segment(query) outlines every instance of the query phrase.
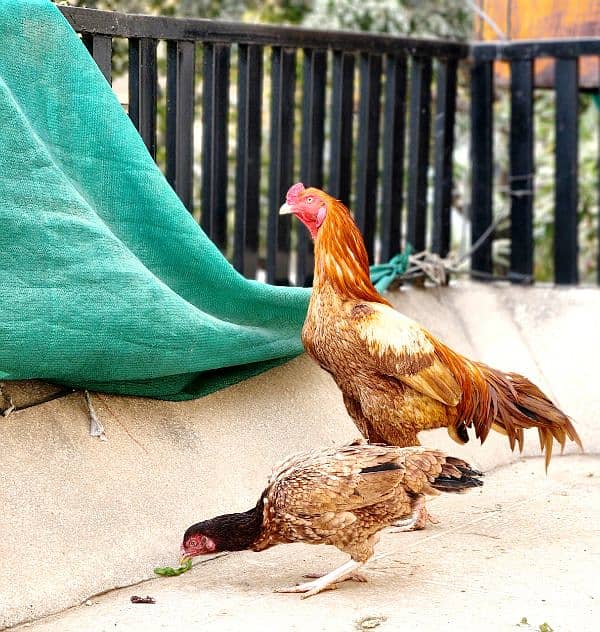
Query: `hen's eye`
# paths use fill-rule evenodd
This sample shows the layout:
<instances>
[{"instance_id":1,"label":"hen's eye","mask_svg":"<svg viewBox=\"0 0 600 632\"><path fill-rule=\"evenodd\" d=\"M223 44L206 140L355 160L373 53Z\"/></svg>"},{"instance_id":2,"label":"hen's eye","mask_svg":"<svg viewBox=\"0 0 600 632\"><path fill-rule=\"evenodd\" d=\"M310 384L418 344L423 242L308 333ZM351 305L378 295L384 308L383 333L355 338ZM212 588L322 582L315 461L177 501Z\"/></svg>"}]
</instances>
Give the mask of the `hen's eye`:
<instances>
[{"instance_id":1,"label":"hen's eye","mask_svg":"<svg viewBox=\"0 0 600 632\"><path fill-rule=\"evenodd\" d=\"M306 200L308 204L312 204L313 201L313 197L308 197Z\"/></svg>"}]
</instances>

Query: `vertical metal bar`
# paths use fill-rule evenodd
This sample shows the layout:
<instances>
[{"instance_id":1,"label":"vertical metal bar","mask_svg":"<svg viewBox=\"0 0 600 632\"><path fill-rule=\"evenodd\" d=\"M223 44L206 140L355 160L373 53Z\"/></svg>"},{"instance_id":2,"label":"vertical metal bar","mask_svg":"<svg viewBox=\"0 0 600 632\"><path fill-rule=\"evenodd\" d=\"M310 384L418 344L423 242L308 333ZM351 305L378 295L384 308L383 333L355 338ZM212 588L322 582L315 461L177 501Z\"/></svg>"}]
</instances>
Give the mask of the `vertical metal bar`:
<instances>
[{"instance_id":1,"label":"vertical metal bar","mask_svg":"<svg viewBox=\"0 0 600 632\"><path fill-rule=\"evenodd\" d=\"M334 50L333 57L331 135L329 190L331 195L348 205L350 204L352 158L353 97L355 60L354 54Z\"/></svg>"},{"instance_id":2,"label":"vertical metal bar","mask_svg":"<svg viewBox=\"0 0 600 632\"><path fill-rule=\"evenodd\" d=\"M303 106L301 152L301 179L306 185L322 188L323 184L323 156L325 104L326 68L326 52L321 50L304 50L303 77ZM296 285L312 286L314 263L312 241L304 227L299 227L296 272Z\"/></svg>"},{"instance_id":3,"label":"vertical metal bar","mask_svg":"<svg viewBox=\"0 0 600 632\"><path fill-rule=\"evenodd\" d=\"M167 100L166 105L166 177L168 181L174 189L176 185L177 145L177 135L176 131L177 125L178 80L178 42L170 39L167 43L167 75L166 96Z\"/></svg>"},{"instance_id":4,"label":"vertical metal bar","mask_svg":"<svg viewBox=\"0 0 600 632\"><path fill-rule=\"evenodd\" d=\"M204 47L203 110L202 187L202 207L201 222L204 230L220 249L224 250L226 246L227 200L227 170L229 87L230 45L215 43L206 43Z\"/></svg>"},{"instance_id":5,"label":"vertical metal bar","mask_svg":"<svg viewBox=\"0 0 600 632\"><path fill-rule=\"evenodd\" d=\"M385 98L383 136L382 204L380 228L381 251L380 256L381 261L387 261L401 250L401 226L404 186L404 166L407 64L405 55L388 55L386 62L385 83Z\"/></svg>"},{"instance_id":6,"label":"vertical metal bar","mask_svg":"<svg viewBox=\"0 0 600 632\"><path fill-rule=\"evenodd\" d=\"M370 262L374 261L374 243L376 220L377 197L378 154L381 89L381 79L382 61L381 56L364 53L360 53L360 96L359 129L357 152L357 183L355 213L356 222L363 235Z\"/></svg>"},{"instance_id":7,"label":"vertical metal bar","mask_svg":"<svg viewBox=\"0 0 600 632\"><path fill-rule=\"evenodd\" d=\"M491 62L475 60L471 68L471 185L471 238L472 244L476 243L492 223L493 149L492 145L493 117L493 79ZM492 273L492 235L488 235L471 255L471 269L488 273Z\"/></svg>"},{"instance_id":8,"label":"vertical metal bar","mask_svg":"<svg viewBox=\"0 0 600 632\"><path fill-rule=\"evenodd\" d=\"M533 87L533 60L517 60L511 62L511 108L510 131L510 172L509 176L511 200L511 252L509 277L514 281L523 281L523 275L532 278L533 272L533 207L534 185L534 144Z\"/></svg>"},{"instance_id":9,"label":"vertical metal bar","mask_svg":"<svg viewBox=\"0 0 600 632\"><path fill-rule=\"evenodd\" d=\"M85 32L81 33L81 39L83 43L88 51L88 52L91 56L93 52L93 35L90 33Z\"/></svg>"},{"instance_id":10,"label":"vertical metal bar","mask_svg":"<svg viewBox=\"0 0 600 632\"><path fill-rule=\"evenodd\" d=\"M82 36L83 42L109 84L112 84L112 39L110 36L85 33Z\"/></svg>"},{"instance_id":11,"label":"vertical metal bar","mask_svg":"<svg viewBox=\"0 0 600 632\"><path fill-rule=\"evenodd\" d=\"M139 130L139 68L140 62L139 39L132 38L128 40L128 114L135 127Z\"/></svg>"},{"instance_id":12,"label":"vertical metal bar","mask_svg":"<svg viewBox=\"0 0 600 632\"><path fill-rule=\"evenodd\" d=\"M437 66L436 99L436 112L434 130L435 143L434 147L435 163L434 197L432 223L432 239L431 250L445 258L450 250L451 208L453 184L453 160L457 78L457 59L448 59L439 61Z\"/></svg>"},{"instance_id":13,"label":"vertical metal bar","mask_svg":"<svg viewBox=\"0 0 600 632\"><path fill-rule=\"evenodd\" d=\"M427 181L429 162L431 125L431 91L432 63L430 58L412 57L410 109L410 136L408 174L408 186L407 207L408 211L407 226L407 240L417 252L424 250L426 245Z\"/></svg>"},{"instance_id":14,"label":"vertical metal bar","mask_svg":"<svg viewBox=\"0 0 600 632\"><path fill-rule=\"evenodd\" d=\"M290 218L286 216L278 216L278 210L283 202L287 190L293 183L293 148L296 54L294 50L274 46L272 54L272 94L269 181L269 210L267 232L267 282L282 285L289 285Z\"/></svg>"},{"instance_id":15,"label":"vertical metal bar","mask_svg":"<svg viewBox=\"0 0 600 632\"><path fill-rule=\"evenodd\" d=\"M193 134L194 102L195 44L190 41L167 41L167 113L166 117L167 131L166 164L166 177L188 210L193 212Z\"/></svg>"},{"instance_id":16,"label":"vertical metal bar","mask_svg":"<svg viewBox=\"0 0 600 632\"><path fill-rule=\"evenodd\" d=\"M262 99L263 65L263 49L256 45L239 45L238 84L238 123L237 146L235 218L233 263L236 269L249 278L256 276L258 254L260 205L259 201Z\"/></svg>"},{"instance_id":17,"label":"vertical metal bar","mask_svg":"<svg viewBox=\"0 0 600 632\"><path fill-rule=\"evenodd\" d=\"M157 90L156 40L145 38L141 39L130 39L129 44L129 115L140 134L153 158L156 156L156 112Z\"/></svg>"},{"instance_id":18,"label":"vertical metal bar","mask_svg":"<svg viewBox=\"0 0 600 632\"><path fill-rule=\"evenodd\" d=\"M205 44L203 48L203 80L202 95L203 99L202 118L202 148L201 165L202 173L201 196L201 226L210 237L212 233L213 179L212 163L213 159L213 139L214 97L214 44Z\"/></svg>"},{"instance_id":19,"label":"vertical metal bar","mask_svg":"<svg viewBox=\"0 0 600 632\"><path fill-rule=\"evenodd\" d=\"M555 280L556 284L575 284L578 280L578 251L577 218L578 194L578 58L562 58L555 61L556 123L555 178L555 215L554 260Z\"/></svg>"}]
</instances>

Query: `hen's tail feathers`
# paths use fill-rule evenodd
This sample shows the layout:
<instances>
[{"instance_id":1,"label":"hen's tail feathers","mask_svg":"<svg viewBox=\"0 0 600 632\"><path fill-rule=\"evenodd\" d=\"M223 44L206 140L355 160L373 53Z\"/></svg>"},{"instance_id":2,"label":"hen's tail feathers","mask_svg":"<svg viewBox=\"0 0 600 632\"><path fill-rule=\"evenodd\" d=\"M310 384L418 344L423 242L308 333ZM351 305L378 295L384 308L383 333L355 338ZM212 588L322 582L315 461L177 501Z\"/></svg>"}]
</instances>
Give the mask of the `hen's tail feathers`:
<instances>
[{"instance_id":1,"label":"hen's tail feathers","mask_svg":"<svg viewBox=\"0 0 600 632\"><path fill-rule=\"evenodd\" d=\"M432 487L440 491L447 492L459 493L471 488L483 486L483 482L479 477L484 475L464 461L454 457L446 457L442 467L442 471L431 484Z\"/></svg>"},{"instance_id":2,"label":"hen's tail feathers","mask_svg":"<svg viewBox=\"0 0 600 632\"><path fill-rule=\"evenodd\" d=\"M537 428L539 436L541 449L545 454L546 470L551 459L554 439L560 444L562 453L567 439L575 442L583 450L582 443L569 417L553 404L547 396L535 385L523 376L515 373L506 373L492 368L484 364L470 361L436 341L436 349L440 357L451 370L462 387L463 396L458 409L457 427L451 429L451 436L469 439L464 426L474 426L476 435L483 444L491 428L507 436L512 450L517 443L521 451L523 447L523 430L529 428Z\"/></svg>"}]
</instances>

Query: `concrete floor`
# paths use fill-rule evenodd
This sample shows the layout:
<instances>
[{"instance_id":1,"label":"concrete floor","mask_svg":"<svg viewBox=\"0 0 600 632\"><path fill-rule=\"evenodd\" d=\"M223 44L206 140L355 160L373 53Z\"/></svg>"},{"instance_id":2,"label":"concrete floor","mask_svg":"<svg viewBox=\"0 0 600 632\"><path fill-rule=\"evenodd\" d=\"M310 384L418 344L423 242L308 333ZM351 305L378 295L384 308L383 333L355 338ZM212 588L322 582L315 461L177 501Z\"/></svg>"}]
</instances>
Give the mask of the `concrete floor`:
<instances>
[{"instance_id":1,"label":"concrete floor","mask_svg":"<svg viewBox=\"0 0 600 632\"><path fill-rule=\"evenodd\" d=\"M155 579L95 597L59 615L16 628L30 632L82 632L180 630L187 629L229 631L245 630L336 631L369 630L469 631L478 632L532 630L563 632L596 632L600 618L600 503L600 457L566 456L555 460L545 477L541 458L525 459L487 474L483 488L462 496L448 495L434 499L429 506L440 522L421 532L405 533L384 532L374 560L367 566L368 584L343 583L338 589L302 601L298 595L273 593L272 588L294 584L306 571L326 571L346 559L333 547L301 545L280 546L261 553L241 552L196 564L192 571L177 578ZM155 605L135 605L130 602L131 595L155 597Z\"/></svg>"},{"instance_id":2,"label":"concrete floor","mask_svg":"<svg viewBox=\"0 0 600 632\"><path fill-rule=\"evenodd\" d=\"M308 448L330 445L355 438L358 434L329 375L303 355L288 364L199 400L178 403L101 394L91 395L106 431L106 442L89 436L89 422L81 394L75 394L0 418L0 628L39 619L86 601L89 596L149 579L155 565L174 564L182 532L192 522L218 513L245 510L255 502L273 465L285 455ZM89 620L103 622L104 628L68 627L69 612L51 630L135 629L132 622L158 621L166 629L177 629L178 621L212 621L211 627L226 630L256 620L256 626L281 620L274 629L350 629L360 617L382 614L389 629L397 629L403 619L423 630L425 624L442 628L457 617L463 629L495 629L494 625L515 625L524 616L538 625L546 621L558 630L577 630L568 617L588 616L594 601L587 597L593 583L588 576L600 501L591 491L597 480L586 476L593 457L554 457L546 479L542 462L515 465L505 437L492 432L482 447L476 439L458 447L443 429L420 434L423 445L441 448L495 473L488 477L482 495L435 500L442 523L423 534L387 536L380 550L394 550L395 570L386 570L382 562L374 563L372 586L350 586L302 603L294 596L271 595L270 588L298 579L303 569L326 569L341 559L337 552L297 546L280 547L268 553L232 555L201 567L188 576L141 585L134 590L158 592L156 606L131 606L127 601L132 589L82 610ZM597 289L518 288L504 285L462 283L434 290L407 290L389 295L396 305L458 351L496 367L523 373L545 390L573 419L589 456L600 453L598 368L600 293ZM38 400L54 387L31 382L5 384L4 391L19 405ZM484 518L471 533L492 533L493 537L454 532L416 548L421 539L479 516ZM507 513L507 506L528 496L535 498L523 515ZM537 433L527 433L525 456L539 455ZM336 618L329 618L327 604L343 606ZM569 497L555 494L554 487L567 490ZM554 604L570 604L562 615ZM577 453L576 446L568 445L567 454Z\"/></svg>"}]
</instances>

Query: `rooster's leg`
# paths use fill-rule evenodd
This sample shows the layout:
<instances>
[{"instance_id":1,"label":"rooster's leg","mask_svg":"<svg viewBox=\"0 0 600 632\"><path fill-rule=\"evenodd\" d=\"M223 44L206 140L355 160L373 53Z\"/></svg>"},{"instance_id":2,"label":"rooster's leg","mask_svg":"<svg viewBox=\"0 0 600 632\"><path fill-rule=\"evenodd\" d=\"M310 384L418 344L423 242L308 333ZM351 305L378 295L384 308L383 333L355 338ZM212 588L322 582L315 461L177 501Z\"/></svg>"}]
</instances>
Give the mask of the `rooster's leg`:
<instances>
[{"instance_id":1,"label":"rooster's leg","mask_svg":"<svg viewBox=\"0 0 600 632\"><path fill-rule=\"evenodd\" d=\"M336 589L336 583L350 579L356 579L359 581L365 581L364 577L354 572L364 564L351 559L347 562L339 567L313 581L299 584L288 588L276 589L275 592L286 593L304 593L302 596L303 599L317 594L325 590Z\"/></svg>"}]
</instances>

